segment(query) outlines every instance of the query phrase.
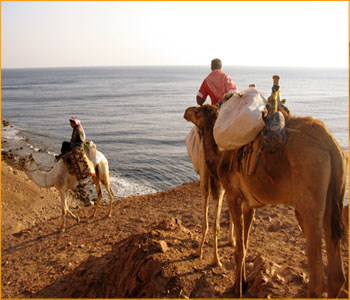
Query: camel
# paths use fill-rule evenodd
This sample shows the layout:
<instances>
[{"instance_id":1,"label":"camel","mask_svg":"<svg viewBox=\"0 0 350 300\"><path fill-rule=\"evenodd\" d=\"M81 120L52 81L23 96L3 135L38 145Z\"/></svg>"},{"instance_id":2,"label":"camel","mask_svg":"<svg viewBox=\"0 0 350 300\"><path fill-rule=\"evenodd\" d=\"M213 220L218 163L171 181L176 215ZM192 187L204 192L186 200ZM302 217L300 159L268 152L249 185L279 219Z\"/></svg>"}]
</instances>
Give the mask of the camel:
<instances>
[{"instance_id":1,"label":"camel","mask_svg":"<svg viewBox=\"0 0 350 300\"><path fill-rule=\"evenodd\" d=\"M209 211L209 200L210 192L216 205L214 235L214 264L220 267L222 267L218 252L218 236L220 228L220 218L222 205L222 201L224 196L224 190L218 178L217 170L218 162L218 149L213 139L209 137L203 138L202 136L200 146L199 163L200 185L203 211L202 228L202 237L198 248L194 255L202 259L203 247L206 237L208 231L209 223L208 215ZM232 222L230 222L229 241L233 246L234 244ZM206 160L206 156L203 154L209 151L212 151L211 160ZM193 123L200 129L204 135L207 131L199 124ZM191 121L186 109L184 117L187 121Z\"/></svg>"},{"instance_id":2,"label":"camel","mask_svg":"<svg viewBox=\"0 0 350 300\"><path fill-rule=\"evenodd\" d=\"M235 274L234 293L233 298L241 297L246 286L245 259L248 248L248 239L256 208L268 205L274 205L282 203L294 203L296 217L306 239L306 252L308 261L309 279L307 291L307 297L321 297L326 288L325 283L321 249L321 243L323 231L326 244L328 261L328 298L336 298L343 288L345 279L340 249L340 245L344 235L344 228L341 220L347 175L347 155L323 123L310 117L302 117L290 116L288 109L281 109L286 121L287 133L287 141L283 147L272 153L262 153L259 158L265 163L257 164L255 171L248 175L237 156L239 151L223 151L219 154L220 158L217 171L220 180L225 190L232 220L234 224L236 241L235 254L236 269ZM201 107L192 107L187 109L188 118L197 124L201 124L209 132L203 136L212 140L213 128L217 115L217 109L213 106L206 105ZM217 152L205 148L207 160L217 160ZM277 107L284 107L280 102Z\"/></svg>"},{"instance_id":3,"label":"camel","mask_svg":"<svg viewBox=\"0 0 350 300\"><path fill-rule=\"evenodd\" d=\"M80 220L78 216L74 215L70 210L67 204L68 190L73 190L80 184L76 176L70 173L67 166L62 159L58 160L52 169L46 172L39 169L31 153L21 159L20 163L23 167L26 174L31 180L39 186L46 188L55 187L59 193L61 199L62 217L62 222L61 231L65 232L66 222L66 215L67 213L79 223ZM108 161L102 153L94 148L94 144L90 141L90 147L95 150L99 160L95 167L96 176L91 177L96 188L97 196L96 204L93 212L90 217L94 217L96 213L98 205L103 196L102 187L101 183L104 185L109 195L110 201L108 217L111 217L112 209L112 204L114 195L111 186L109 175L109 170Z\"/></svg>"}]
</instances>

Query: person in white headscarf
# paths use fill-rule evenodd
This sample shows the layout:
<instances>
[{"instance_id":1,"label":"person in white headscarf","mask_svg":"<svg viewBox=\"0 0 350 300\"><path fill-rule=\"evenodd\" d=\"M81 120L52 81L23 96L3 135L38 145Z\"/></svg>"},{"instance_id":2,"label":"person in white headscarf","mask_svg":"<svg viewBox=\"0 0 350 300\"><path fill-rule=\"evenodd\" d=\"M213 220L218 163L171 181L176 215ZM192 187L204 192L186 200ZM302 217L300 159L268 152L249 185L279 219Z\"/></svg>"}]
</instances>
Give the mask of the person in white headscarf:
<instances>
[{"instance_id":1,"label":"person in white headscarf","mask_svg":"<svg viewBox=\"0 0 350 300\"><path fill-rule=\"evenodd\" d=\"M73 149L77 147L79 147L85 143L85 139L86 139L85 133L80 121L74 116L72 116L69 121L70 121L70 124L73 129L72 135L70 143L70 148Z\"/></svg>"},{"instance_id":2,"label":"person in white headscarf","mask_svg":"<svg viewBox=\"0 0 350 300\"><path fill-rule=\"evenodd\" d=\"M80 121L74 116L73 116L69 119L70 123L70 124L73 129L73 130L70 142L64 141L62 144L61 150L61 154L57 156L56 155L56 160L60 159L63 155L69 152L75 148L80 148L85 142L85 133Z\"/></svg>"}]
</instances>

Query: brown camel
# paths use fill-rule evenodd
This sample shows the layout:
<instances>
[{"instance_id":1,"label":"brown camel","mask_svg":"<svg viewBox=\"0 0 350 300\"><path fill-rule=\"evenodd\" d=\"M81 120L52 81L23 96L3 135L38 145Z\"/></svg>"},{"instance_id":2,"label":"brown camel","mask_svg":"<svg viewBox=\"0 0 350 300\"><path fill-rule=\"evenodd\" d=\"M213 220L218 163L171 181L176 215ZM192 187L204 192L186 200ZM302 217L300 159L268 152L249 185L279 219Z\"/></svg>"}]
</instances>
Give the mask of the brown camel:
<instances>
[{"instance_id":1,"label":"brown camel","mask_svg":"<svg viewBox=\"0 0 350 300\"><path fill-rule=\"evenodd\" d=\"M297 117L291 116L283 109L286 120L286 125L288 129L286 145L273 153L260 154L265 164L258 164L254 172L248 175L241 163L244 159L237 157L238 151L223 151L220 155L220 161L218 167L219 178L225 190L232 220L234 224L236 241L235 256L236 267L234 289L234 297L242 297L242 289L246 286L245 259L248 247L249 233L255 212L255 208L270 205L293 202L297 219L303 231L306 241L309 275L307 297L320 297L325 289L321 245L322 235L324 231L328 261L328 297L332 298L338 296L344 284L345 279L340 249L340 245L344 232L341 220L346 185L347 163L347 156L330 132L322 122L309 117ZM209 133L205 134L205 138L212 135L214 122L217 116L217 109L213 106L206 105L201 107L192 107L187 109L187 113L190 119L202 125ZM207 159L217 160L218 153L207 150Z\"/></svg>"},{"instance_id":2,"label":"brown camel","mask_svg":"<svg viewBox=\"0 0 350 300\"><path fill-rule=\"evenodd\" d=\"M214 264L220 267L222 266L218 252L218 235L220 228L220 218L222 205L222 201L224 196L224 190L218 178L217 169L219 161L219 151L212 136L206 136L201 138L199 158L199 166L200 182L201 196L203 208L202 231L202 237L198 248L194 255L201 258L203 253L203 247L206 237L208 231L209 223L208 215L209 211L209 199L210 193L216 205L214 233ZM203 128L202 124L194 122L194 120L190 118L190 114L186 109L184 117L187 121L192 121L205 136L208 131ZM229 241L233 246L234 244L232 222L230 222ZM211 159L206 160L209 156L204 153L211 153L210 157Z\"/></svg>"}]
</instances>

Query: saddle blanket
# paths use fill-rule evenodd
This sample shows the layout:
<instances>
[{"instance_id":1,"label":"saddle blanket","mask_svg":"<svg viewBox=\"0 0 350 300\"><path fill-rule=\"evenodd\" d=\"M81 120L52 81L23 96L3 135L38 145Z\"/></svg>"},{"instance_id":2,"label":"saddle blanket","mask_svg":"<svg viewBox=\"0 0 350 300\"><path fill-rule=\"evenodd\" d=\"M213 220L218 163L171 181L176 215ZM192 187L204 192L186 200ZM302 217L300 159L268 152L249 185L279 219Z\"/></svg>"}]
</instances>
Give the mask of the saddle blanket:
<instances>
[{"instance_id":1,"label":"saddle blanket","mask_svg":"<svg viewBox=\"0 0 350 300\"><path fill-rule=\"evenodd\" d=\"M76 176L79 181L86 179L91 176L95 176L95 170L93 162L89 159L89 155L87 147L80 147L82 148L74 149L69 153L69 157L71 161L71 165Z\"/></svg>"}]
</instances>

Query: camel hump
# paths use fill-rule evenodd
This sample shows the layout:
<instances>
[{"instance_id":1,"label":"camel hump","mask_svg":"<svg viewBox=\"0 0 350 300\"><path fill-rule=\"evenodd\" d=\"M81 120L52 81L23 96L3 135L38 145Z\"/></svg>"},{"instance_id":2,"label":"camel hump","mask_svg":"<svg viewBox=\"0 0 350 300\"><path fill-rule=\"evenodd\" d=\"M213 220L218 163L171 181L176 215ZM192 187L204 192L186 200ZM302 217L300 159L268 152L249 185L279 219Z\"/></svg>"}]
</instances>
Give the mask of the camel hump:
<instances>
[{"instance_id":1,"label":"camel hump","mask_svg":"<svg viewBox=\"0 0 350 300\"><path fill-rule=\"evenodd\" d=\"M340 146L330 131L322 121L311 117L291 117L286 123L286 127L300 132L313 140L318 142L322 147L328 149L328 150L332 149L336 145L338 149Z\"/></svg>"},{"instance_id":2,"label":"camel hump","mask_svg":"<svg viewBox=\"0 0 350 300\"><path fill-rule=\"evenodd\" d=\"M103 157L103 154L97 150L96 144L94 144L91 140L89 143L89 157L90 159L93 163L95 167L99 164Z\"/></svg>"},{"instance_id":3,"label":"camel hump","mask_svg":"<svg viewBox=\"0 0 350 300\"><path fill-rule=\"evenodd\" d=\"M96 146L91 140L89 143L89 156L92 161L96 167L97 164L97 151Z\"/></svg>"}]
</instances>

